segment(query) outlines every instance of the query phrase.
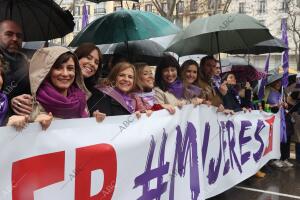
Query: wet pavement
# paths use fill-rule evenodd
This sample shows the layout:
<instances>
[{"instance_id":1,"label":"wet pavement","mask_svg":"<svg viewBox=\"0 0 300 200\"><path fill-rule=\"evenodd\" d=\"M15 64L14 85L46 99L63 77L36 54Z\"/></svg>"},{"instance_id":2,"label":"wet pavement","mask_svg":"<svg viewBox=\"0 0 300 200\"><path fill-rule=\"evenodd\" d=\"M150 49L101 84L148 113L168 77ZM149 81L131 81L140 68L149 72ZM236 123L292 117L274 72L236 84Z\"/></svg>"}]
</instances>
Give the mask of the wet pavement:
<instances>
[{"instance_id":1,"label":"wet pavement","mask_svg":"<svg viewBox=\"0 0 300 200\"><path fill-rule=\"evenodd\" d=\"M280 168L268 167L266 177L262 178L252 177L248 179L236 186L217 196L211 198L208 200L283 200L300 199L300 163L296 163L293 159L292 162L295 166L291 168Z\"/></svg>"}]
</instances>

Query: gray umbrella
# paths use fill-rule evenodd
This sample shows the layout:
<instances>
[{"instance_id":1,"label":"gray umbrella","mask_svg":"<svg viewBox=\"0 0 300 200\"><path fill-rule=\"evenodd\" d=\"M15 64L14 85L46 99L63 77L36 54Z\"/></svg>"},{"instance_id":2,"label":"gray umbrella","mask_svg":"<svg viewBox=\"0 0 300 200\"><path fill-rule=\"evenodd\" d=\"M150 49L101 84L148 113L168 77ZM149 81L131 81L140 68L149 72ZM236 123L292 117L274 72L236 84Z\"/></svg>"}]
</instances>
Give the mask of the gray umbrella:
<instances>
[{"instance_id":1,"label":"gray umbrella","mask_svg":"<svg viewBox=\"0 0 300 200\"><path fill-rule=\"evenodd\" d=\"M239 49L228 51L225 53L234 54L256 54L256 55L268 53L273 53L278 52L278 53L282 52L288 48L280 39L276 38L273 39L261 42L248 49Z\"/></svg>"},{"instance_id":2,"label":"gray umbrella","mask_svg":"<svg viewBox=\"0 0 300 200\"><path fill-rule=\"evenodd\" d=\"M216 53L225 52L237 49L248 49L258 43L266 40L273 39L267 28L252 17L242 14L232 14L229 13L225 14L219 14L204 18L200 18L194 21L187 27L177 35L166 50L167 51L171 51L177 53L179 56L197 54L207 54L211 55Z\"/></svg>"},{"instance_id":3,"label":"gray umbrella","mask_svg":"<svg viewBox=\"0 0 300 200\"><path fill-rule=\"evenodd\" d=\"M269 85L281 79L282 79L283 75L282 71L280 74L279 69L275 69L270 71L269 70L269 75L267 79L267 85ZM295 80L297 74L289 74L289 83L294 82L295 82L296 78Z\"/></svg>"}]
</instances>

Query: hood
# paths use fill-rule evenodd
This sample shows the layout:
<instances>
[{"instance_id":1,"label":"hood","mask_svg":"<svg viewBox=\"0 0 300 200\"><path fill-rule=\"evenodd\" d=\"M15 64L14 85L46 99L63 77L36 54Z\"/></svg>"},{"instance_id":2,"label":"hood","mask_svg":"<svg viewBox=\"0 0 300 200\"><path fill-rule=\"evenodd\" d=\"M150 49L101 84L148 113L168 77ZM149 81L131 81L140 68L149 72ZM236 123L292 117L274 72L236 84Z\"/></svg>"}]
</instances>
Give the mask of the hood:
<instances>
[{"instance_id":1,"label":"hood","mask_svg":"<svg viewBox=\"0 0 300 200\"><path fill-rule=\"evenodd\" d=\"M69 52L73 54L70 50L64 47L56 46L52 47L42 48L36 51L32 58L30 63L29 74L30 78L31 92L34 97L36 96L36 93L41 84L47 76L49 73L56 60L63 54L67 52ZM75 72L76 74L75 81L78 87L84 91L90 97L89 93L84 84L83 79L81 72L80 67L76 67ZM75 66L79 66L79 63L78 65ZM79 61L74 61L77 62Z\"/></svg>"}]
</instances>

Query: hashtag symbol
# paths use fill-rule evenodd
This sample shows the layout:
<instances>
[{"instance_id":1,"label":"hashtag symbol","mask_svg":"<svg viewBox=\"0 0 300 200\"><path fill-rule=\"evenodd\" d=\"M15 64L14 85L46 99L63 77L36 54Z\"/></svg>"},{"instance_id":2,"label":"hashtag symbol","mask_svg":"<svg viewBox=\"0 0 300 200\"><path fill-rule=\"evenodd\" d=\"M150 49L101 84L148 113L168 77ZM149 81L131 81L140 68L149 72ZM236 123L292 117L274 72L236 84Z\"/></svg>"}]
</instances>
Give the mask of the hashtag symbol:
<instances>
[{"instance_id":1,"label":"hashtag symbol","mask_svg":"<svg viewBox=\"0 0 300 200\"><path fill-rule=\"evenodd\" d=\"M167 138L166 132L165 134L164 132L162 139L162 143L161 143L159 159L157 168L151 169L152 165L152 162L156 144L153 135L150 144L150 148L148 154L147 161L144 173L135 178L135 184L134 188L138 188L136 187L141 186L143 187L142 195L136 200L154 200L152 199L160 200L162 194L166 191L168 183L163 181L163 176L167 174L168 174L169 168L169 162L164 163L164 158L165 146ZM154 188L150 190L150 181L157 179L157 181L156 188Z\"/></svg>"}]
</instances>

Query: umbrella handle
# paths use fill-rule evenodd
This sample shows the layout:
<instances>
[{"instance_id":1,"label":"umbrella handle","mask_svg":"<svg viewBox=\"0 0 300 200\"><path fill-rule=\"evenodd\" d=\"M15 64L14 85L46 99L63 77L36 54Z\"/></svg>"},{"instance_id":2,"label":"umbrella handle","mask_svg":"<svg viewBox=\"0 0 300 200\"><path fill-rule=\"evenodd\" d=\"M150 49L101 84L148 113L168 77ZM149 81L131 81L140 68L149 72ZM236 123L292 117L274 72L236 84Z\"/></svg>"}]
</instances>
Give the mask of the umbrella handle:
<instances>
[{"instance_id":1,"label":"umbrella handle","mask_svg":"<svg viewBox=\"0 0 300 200\"><path fill-rule=\"evenodd\" d=\"M217 46L219 56L220 70L222 74L222 67L220 55L219 41L218 34L218 32L216 32Z\"/></svg>"}]
</instances>

